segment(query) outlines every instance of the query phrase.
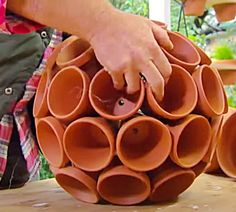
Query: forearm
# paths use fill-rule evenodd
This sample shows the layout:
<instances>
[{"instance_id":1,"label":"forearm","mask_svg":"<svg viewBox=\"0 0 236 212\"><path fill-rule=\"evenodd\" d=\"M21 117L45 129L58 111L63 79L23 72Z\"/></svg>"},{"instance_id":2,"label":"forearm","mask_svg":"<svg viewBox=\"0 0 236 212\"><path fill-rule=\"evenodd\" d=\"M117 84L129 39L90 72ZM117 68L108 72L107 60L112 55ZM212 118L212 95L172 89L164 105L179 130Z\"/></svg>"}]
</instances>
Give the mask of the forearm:
<instances>
[{"instance_id":1,"label":"forearm","mask_svg":"<svg viewBox=\"0 0 236 212\"><path fill-rule=\"evenodd\" d=\"M73 34L78 35L88 40L90 40L101 18L109 20L106 16L113 11L113 7L108 0L8 0L7 8L11 11L19 15L36 22Z\"/></svg>"}]
</instances>

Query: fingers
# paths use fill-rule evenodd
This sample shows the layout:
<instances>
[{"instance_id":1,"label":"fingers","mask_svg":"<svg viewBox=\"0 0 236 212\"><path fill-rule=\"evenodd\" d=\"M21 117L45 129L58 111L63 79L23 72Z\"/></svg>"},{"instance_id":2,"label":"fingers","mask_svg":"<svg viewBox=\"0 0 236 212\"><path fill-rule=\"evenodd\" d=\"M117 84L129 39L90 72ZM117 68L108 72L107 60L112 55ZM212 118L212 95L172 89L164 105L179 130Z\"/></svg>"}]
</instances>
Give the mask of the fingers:
<instances>
[{"instance_id":1,"label":"fingers","mask_svg":"<svg viewBox=\"0 0 236 212\"><path fill-rule=\"evenodd\" d=\"M154 44L152 50L151 49L152 59L153 57L152 61L157 68L160 72L165 81L166 82L167 82L172 72L172 69L170 64L168 60L165 55L161 49L158 45L159 44Z\"/></svg>"},{"instance_id":2,"label":"fingers","mask_svg":"<svg viewBox=\"0 0 236 212\"><path fill-rule=\"evenodd\" d=\"M124 88L125 84L124 75L123 77L123 72L121 71L111 71L107 73L111 74L110 75L112 79L114 87L118 90L120 90Z\"/></svg>"},{"instance_id":3,"label":"fingers","mask_svg":"<svg viewBox=\"0 0 236 212\"><path fill-rule=\"evenodd\" d=\"M153 34L155 38L159 45L168 50L171 50L173 47L173 45L170 39L166 30L165 30L153 23L151 23L152 27Z\"/></svg>"},{"instance_id":4,"label":"fingers","mask_svg":"<svg viewBox=\"0 0 236 212\"><path fill-rule=\"evenodd\" d=\"M163 99L164 95L164 89L165 83L163 78L161 74L155 65L150 61L146 66L144 66L142 70L142 74L143 74L147 81L150 85L155 96L158 101L161 101Z\"/></svg>"},{"instance_id":5,"label":"fingers","mask_svg":"<svg viewBox=\"0 0 236 212\"><path fill-rule=\"evenodd\" d=\"M137 92L140 88L140 78L139 73L131 70L129 70L129 71L125 73L125 78L127 85L127 93L130 94Z\"/></svg>"}]
</instances>

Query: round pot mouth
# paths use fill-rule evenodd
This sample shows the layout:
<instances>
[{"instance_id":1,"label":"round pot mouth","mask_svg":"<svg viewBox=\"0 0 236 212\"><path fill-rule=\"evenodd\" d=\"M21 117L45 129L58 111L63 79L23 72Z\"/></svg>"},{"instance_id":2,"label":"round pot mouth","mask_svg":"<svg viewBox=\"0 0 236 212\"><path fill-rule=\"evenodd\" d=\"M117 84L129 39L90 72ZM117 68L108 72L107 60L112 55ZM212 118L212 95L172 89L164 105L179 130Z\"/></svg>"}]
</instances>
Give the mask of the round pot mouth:
<instances>
[{"instance_id":1,"label":"round pot mouth","mask_svg":"<svg viewBox=\"0 0 236 212\"><path fill-rule=\"evenodd\" d=\"M63 127L58 120L53 117L47 117L39 119L38 120L36 124L36 130L38 142L41 150L43 154L49 163L50 164L54 167L59 168L65 166L68 161L68 159L65 154L62 142L64 132L64 128Z\"/></svg>"},{"instance_id":2,"label":"round pot mouth","mask_svg":"<svg viewBox=\"0 0 236 212\"><path fill-rule=\"evenodd\" d=\"M197 88L194 81L191 76L186 70L181 67L177 65L172 64L172 75L169 80L165 88L165 94L163 100L158 102L155 97L152 91L150 86L146 86L147 99L151 108L153 112L160 116L170 120L176 120L184 117L188 115L193 111L197 104L198 99L198 95ZM182 86L181 91L179 88ZM178 87L178 90L175 89Z\"/></svg>"},{"instance_id":3,"label":"round pot mouth","mask_svg":"<svg viewBox=\"0 0 236 212\"><path fill-rule=\"evenodd\" d=\"M70 121L84 114L87 108L84 108L84 103L88 102L88 94L89 80L86 74L81 70L75 66L70 66L63 69L56 74L48 88L48 93L47 100L50 113L57 118L63 121ZM72 99L74 104L69 103Z\"/></svg>"},{"instance_id":4,"label":"round pot mouth","mask_svg":"<svg viewBox=\"0 0 236 212\"><path fill-rule=\"evenodd\" d=\"M116 90L113 85L112 79L108 73L103 68L95 75L91 82L89 90L89 96L90 102L92 106L98 114L107 119L112 120L123 120L128 118L135 114L140 108L143 102L145 94L145 88L143 83L140 78L140 90L134 94L128 94L124 89L120 91Z\"/></svg>"},{"instance_id":5,"label":"round pot mouth","mask_svg":"<svg viewBox=\"0 0 236 212\"><path fill-rule=\"evenodd\" d=\"M35 98L33 110L33 116L37 118L42 118L40 117L46 116L49 111L47 103L47 90L48 84L47 75L47 71L44 71L40 79L37 90L35 96Z\"/></svg>"},{"instance_id":6,"label":"round pot mouth","mask_svg":"<svg viewBox=\"0 0 236 212\"><path fill-rule=\"evenodd\" d=\"M172 160L181 167L186 168L190 168L196 165L203 159L207 152L209 148L211 141L211 129L210 125L208 121L205 117L197 115L189 115L178 127L178 124L174 130L171 126L170 129L174 140L171 155Z\"/></svg>"},{"instance_id":7,"label":"round pot mouth","mask_svg":"<svg viewBox=\"0 0 236 212\"><path fill-rule=\"evenodd\" d=\"M196 72L199 71L200 79L199 78L198 89L201 91L203 91L201 95L199 95L199 98L201 98L212 113L216 115L220 115L224 113L225 108L225 104L224 91L222 86L216 74L213 69L206 65L204 65L199 68ZM211 79L210 82L212 83L209 83L209 79Z\"/></svg>"},{"instance_id":8,"label":"round pot mouth","mask_svg":"<svg viewBox=\"0 0 236 212\"><path fill-rule=\"evenodd\" d=\"M99 118L84 117L77 120L71 123L67 128L64 135L63 142L65 151L69 159L79 168L86 171L93 172L99 171L103 169L109 165L113 158L115 154L115 140L114 135L112 130L108 124L104 119L100 118L103 121L99 121L98 122Z\"/></svg>"},{"instance_id":9,"label":"round pot mouth","mask_svg":"<svg viewBox=\"0 0 236 212\"><path fill-rule=\"evenodd\" d=\"M171 60L183 65L184 66L188 66L195 67L199 65L201 61L200 55L199 54L197 50L189 40L181 35L181 36L177 33L169 31L168 30L168 35L174 46L172 50L168 50L168 51L163 48L162 49L164 52ZM185 54L181 54L180 53L179 49L177 52L177 46L181 46L181 44L185 46L186 46L187 50L181 51L185 52L189 52ZM174 39L176 39L178 40L174 42ZM187 70L190 71L191 73L191 70Z\"/></svg>"},{"instance_id":10,"label":"round pot mouth","mask_svg":"<svg viewBox=\"0 0 236 212\"><path fill-rule=\"evenodd\" d=\"M234 150L235 150L236 146L235 142L236 134L236 133L232 126L235 126L236 120L236 111L235 111L228 117L226 117L226 119L223 124L221 131L220 138L220 142L219 142L216 150L216 154L220 167L226 175L230 176L228 177L236 178L236 158Z\"/></svg>"},{"instance_id":11,"label":"round pot mouth","mask_svg":"<svg viewBox=\"0 0 236 212\"><path fill-rule=\"evenodd\" d=\"M151 188L150 187L150 183L149 179L145 173L135 172L131 170L124 166L118 166L114 167L107 171L102 173L99 177L97 185L97 189L101 197L106 200L114 204L121 205L132 205L140 203L147 199L150 193Z\"/></svg>"},{"instance_id":12,"label":"round pot mouth","mask_svg":"<svg viewBox=\"0 0 236 212\"><path fill-rule=\"evenodd\" d=\"M61 68L63 68L67 66L75 65L79 67L83 65L89 61L92 58L93 54L93 50L88 42L82 39L75 36L71 36L68 41L66 39L56 59L56 64Z\"/></svg>"},{"instance_id":13,"label":"round pot mouth","mask_svg":"<svg viewBox=\"0 0 236 212\"><path fill-rule=\"evenodd\" d=\"M156 202L163 202L172 200L178 197L179 194L183 193L186 189L190 187L194 181L195 177L195 173L191 170L176 168L172 168L174 169L169 169L165 170L156 177L155 182L153 185L153 188L151 192L150 199L151 201Z\"/></svg>"},{"instance_id":14,"label":"round pot mouth","mask_svg":"<svg viewBox=\"0 0 236 212\"><path fill-rule=\"evenodd\" d=\"M131 169L137 171L149 171L156 168L162 164L168 157L170 153L172 145L172 141L170 133L167 127L159 121L151 117L144 116L140 116L132 119L125 123L120 129L117 135L116 144L117 154L122 163Z\"/></svg>"},{"instance_id":15,"label":"round pot mouth","mask_svg":"<svg viewBox=\"0 0 236 212\"><path fill-rule=\"evenodd\" d=\"M89 203L97 203L99 200L99 196L96 190L96 181L91 177L82 171L74 167L65 167L67 168L60 169L58 173L56 175L56 180L61 187L75 198L81 201Z\"/></svg>"}]
</instances>

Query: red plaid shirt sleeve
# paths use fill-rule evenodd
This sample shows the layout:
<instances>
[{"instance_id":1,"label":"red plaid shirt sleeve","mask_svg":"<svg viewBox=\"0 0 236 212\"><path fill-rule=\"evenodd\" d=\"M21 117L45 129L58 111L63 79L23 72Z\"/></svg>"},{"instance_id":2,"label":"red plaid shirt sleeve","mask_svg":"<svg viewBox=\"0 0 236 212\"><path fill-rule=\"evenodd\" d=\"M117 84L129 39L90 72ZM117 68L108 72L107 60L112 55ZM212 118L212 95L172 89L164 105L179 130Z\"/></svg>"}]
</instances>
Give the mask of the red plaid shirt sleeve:
<instances>
[{"instance_id":1,"label":"red plaid shirt sleeve","mask_svg":"<svg viewBox=\"0 0 236 212\"><path fill-rule=\"evenodd\" d=\"M0 0L0 32L3 32L13 34L23 34L32 32L37 30L43 27L42 25L36 23L17 16L11 16L13 15L6 16L6 8L7 0Z\"/></svg>"}]
</instances>

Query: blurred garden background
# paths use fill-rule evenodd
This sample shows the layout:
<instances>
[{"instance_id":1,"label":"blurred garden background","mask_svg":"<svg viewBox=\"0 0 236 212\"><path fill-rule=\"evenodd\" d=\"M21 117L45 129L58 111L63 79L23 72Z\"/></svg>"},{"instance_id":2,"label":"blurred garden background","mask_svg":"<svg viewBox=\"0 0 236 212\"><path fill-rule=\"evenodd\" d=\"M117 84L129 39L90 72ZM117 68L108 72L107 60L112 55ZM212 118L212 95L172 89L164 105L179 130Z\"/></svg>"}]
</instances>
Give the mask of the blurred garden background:
<instances>
[{"instance_id":1,"label":"blurred garden background","mask_svg":"<svg viewBox=\"0 0 236 212\"><path fill-rule=\"evenodd\" d=\"M230 61L236 59L236 20L219 24L215 16L213 9L207 9L203 15L199 17L185 17L182 12L181 5L178 0L171 0L171 30L175 31L179 31L185 35L199 46L203 48L213 61L221 61L219 60ZM111 3L117 8L129 13L137 14L142 16L149 17L149 0L110 0ZM236 87L235 83L230 85L226 85L225 87L228 98L229 105L232 107L236 107ZM45 158L41 155L42 166L40 172L40 179L45 179L53 177Z\"/></svg>"}]
</instances>

